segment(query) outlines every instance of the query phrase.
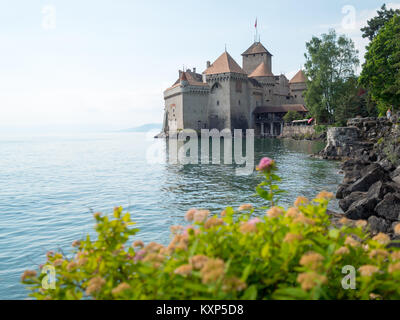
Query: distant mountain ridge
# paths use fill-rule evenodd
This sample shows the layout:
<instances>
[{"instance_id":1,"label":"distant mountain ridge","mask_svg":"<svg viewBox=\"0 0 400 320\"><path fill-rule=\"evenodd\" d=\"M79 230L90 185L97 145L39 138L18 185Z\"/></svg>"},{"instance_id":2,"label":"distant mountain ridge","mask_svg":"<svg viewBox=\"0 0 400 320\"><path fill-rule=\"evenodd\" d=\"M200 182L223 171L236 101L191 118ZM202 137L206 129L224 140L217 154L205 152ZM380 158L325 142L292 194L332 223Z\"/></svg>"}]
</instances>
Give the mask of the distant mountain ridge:
<instances>
[{"instance_id":1,"label":"distant mountain ridge","mask_svg":"<svg viewBox=\"0 0 400 320\"><path fill-rule=\"evenodd\" d=\"M162 128L162 124L158 123L153 123L149 124L145 124L140 126L122 130L122 132L147 132L153 130L160 130L160 132Z\"/></svg>"}]
</instances>

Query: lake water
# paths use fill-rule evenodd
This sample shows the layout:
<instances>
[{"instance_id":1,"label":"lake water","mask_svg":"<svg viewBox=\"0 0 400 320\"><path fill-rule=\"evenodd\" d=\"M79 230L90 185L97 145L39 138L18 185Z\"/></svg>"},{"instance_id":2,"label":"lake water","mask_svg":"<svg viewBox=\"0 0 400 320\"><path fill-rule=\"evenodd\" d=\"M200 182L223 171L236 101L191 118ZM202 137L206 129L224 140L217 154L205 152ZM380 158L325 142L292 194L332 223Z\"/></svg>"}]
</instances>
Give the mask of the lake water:
<instances>
[{"instance_id":1,"label":"lake water","mask_svg":"<svg viewBox=\"0 0 400 320\"><path fill-rule=\"evenodd\" d=\"M141 230L138 237L144 240L165 243L169 240L169 226L185 223L183 217L187 209L194 207L205 208L218 213L227 206L238 206L244 202L262 206L262 200L253 196L256 185L262 180L256 172L249 176L236 176L233 165L172 165L161 161L165 158L166 148L165 141L151 139L149 135L138 133L106 133L95 134L44 136L0 136L0 299L26 299L28 292L20 283L20 275L27 269L36 269L44 262L46 251L62 248L68 254L72 240L81 239L87 233L93 234L93 212L110 213L115 206L122 206L129 211ZM321 149L320 143L265 139L255 141L256 163L265 155L276 160L279 168L279 174L283 179L280 187L288 192L281 203L288 207L299 194L312 198L321 190L335 191L342 178L338 173L339 169L338 163L311 158L308 155ZM159 150L160 164L149 164L145 157L149 150ZM335 201L331 208L338 210Z\"/></svg>"}]
</instances>

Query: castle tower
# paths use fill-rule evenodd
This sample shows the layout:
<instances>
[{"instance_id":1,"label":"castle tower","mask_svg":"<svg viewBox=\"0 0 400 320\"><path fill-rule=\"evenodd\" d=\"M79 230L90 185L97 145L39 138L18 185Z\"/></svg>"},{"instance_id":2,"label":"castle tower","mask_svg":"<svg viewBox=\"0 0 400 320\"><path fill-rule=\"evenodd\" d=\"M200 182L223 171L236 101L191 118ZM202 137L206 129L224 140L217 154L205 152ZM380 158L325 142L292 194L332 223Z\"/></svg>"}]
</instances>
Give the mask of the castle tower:
<instances>
[{"instance_id":1,"label":"castle tower","mask_svg":"<svg viewBox=\"0 0 400 320\"><path fill-rule=\"evenodd\" d=\"M268 73L272 73L272 54L259 42L254 42L252 46L245 51L242 55L243 59L243 69L247 74L251 74L261 63L265 63Z\"/></svg>"},{"instance_id":2,"label":"castle tower","mask_svg":"<svg viewBox=\"0 0 400 320\"><path fill-rule=\"evenodd\" d=\"M303 70L299 70L297 74L289 81L290 93L294 98L294 102L296 103L305 105L304 94L307 88L307 78Z\"/></svg>"},{"instance_id":3,"label":"castle tower","mask_svg":"<svg viewBox=\"0 0 400 320\"><path fill-rule=\"evenodd\" d=\"M210 95L208 109L209 113L210 127L212 129L222 130L227 128L232 130L235 129L246 129L249 127L250 113L248 83L248 78L246 73L229 54L226 50L219 58L204 71L205 78L210 88Z\"/></svg>"}]
</instances>

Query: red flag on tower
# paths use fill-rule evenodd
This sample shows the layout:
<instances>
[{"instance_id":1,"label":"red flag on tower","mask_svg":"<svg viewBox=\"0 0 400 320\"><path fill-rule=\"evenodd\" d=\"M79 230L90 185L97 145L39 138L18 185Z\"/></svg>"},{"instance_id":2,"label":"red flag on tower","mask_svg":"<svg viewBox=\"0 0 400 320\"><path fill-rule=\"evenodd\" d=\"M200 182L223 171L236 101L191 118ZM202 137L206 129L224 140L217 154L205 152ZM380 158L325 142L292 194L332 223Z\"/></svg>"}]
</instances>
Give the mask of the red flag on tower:
<instances>
[{"instance_id":1,"label":"red flag on tower","mask_svg":"<svg viewBox=\"0 0 400 320\"><path fill-rule=\"evenodd\" d=\"M257 28L257 17L255 23L255 28Z\"/></svg>"}]
</instances>

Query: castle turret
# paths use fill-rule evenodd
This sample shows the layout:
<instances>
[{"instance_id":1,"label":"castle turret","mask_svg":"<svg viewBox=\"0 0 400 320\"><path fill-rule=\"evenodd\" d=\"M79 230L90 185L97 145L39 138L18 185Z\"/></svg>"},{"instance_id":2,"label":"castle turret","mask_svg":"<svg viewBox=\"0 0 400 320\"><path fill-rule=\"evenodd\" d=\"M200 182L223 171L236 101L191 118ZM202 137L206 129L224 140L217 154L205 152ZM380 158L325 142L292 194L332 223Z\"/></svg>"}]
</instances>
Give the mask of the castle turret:
<instances>
[{"instance_id":1,"label":"castle turret","mask_svg":"<svg viewBox=\"0 0 400 320\"><path fill-rule=\"evenodd\" d=\"M254 42L252 46L249 48L242 54L243 58L243 69L247 74L251 74L261 63L265 63L268 72L272 74L272 54L259 42Z\"/></svg>"},{"instance_id":2,"label":"castle turret","mask_svg":"<svg viewBox=\"0 0 400 320\"><path fill-rule=\"evenodd\" d=\"M211 88L208 108L210 121L210 128L222 130L227 128L232 130L235 129L245 129L249 127L249 122L251 117L249 103L248 78L246 73L231 56L226 50L219 58L204 71L207 82Z\"/></svg>"},{"instance_id":3,"label":"castle turret","mask_svg":"<svg viewBox=\"0 0 400 320\"><path fill-rule=\"evenodd\" d=\"M188 85L189 84L188 81L186 74L183 70L180 74L180 79L179 77L180 83L183 87L184 87Z\"/></svg>"},{"instance_id":4,"label":"castle turret","mask_svg":"<svg viewBox=\"0 0 400 320\"><path fill-rule=\"evenodd\" d=\"M294 98L294 102L297 103L305 105L304 94L305 90L306 92L307 86L307 78L303 70L299 70L295 76L289 81L290 92L291 94Z\"/></svg>"}]
</instances>

